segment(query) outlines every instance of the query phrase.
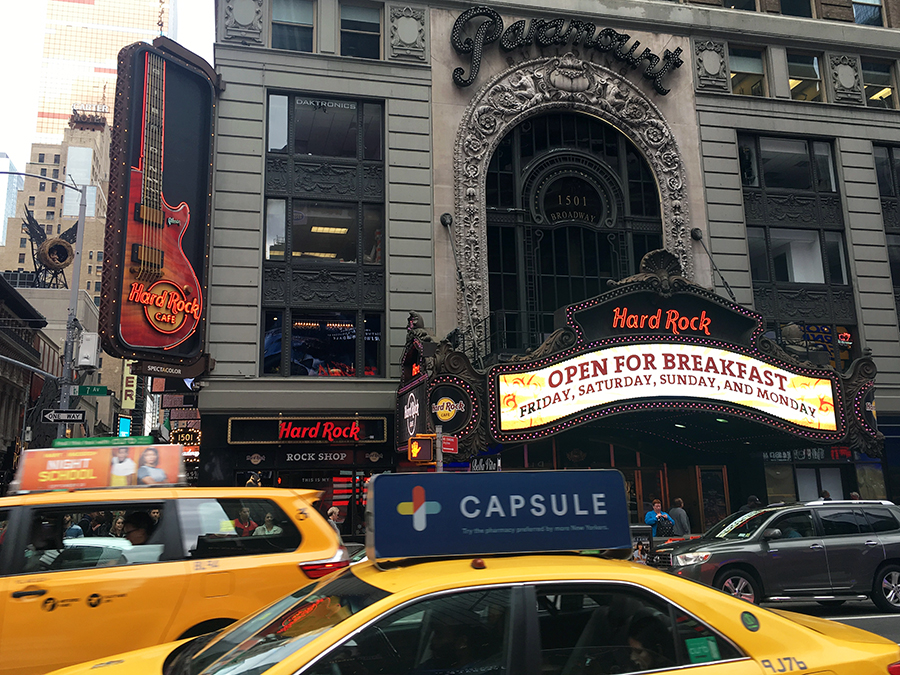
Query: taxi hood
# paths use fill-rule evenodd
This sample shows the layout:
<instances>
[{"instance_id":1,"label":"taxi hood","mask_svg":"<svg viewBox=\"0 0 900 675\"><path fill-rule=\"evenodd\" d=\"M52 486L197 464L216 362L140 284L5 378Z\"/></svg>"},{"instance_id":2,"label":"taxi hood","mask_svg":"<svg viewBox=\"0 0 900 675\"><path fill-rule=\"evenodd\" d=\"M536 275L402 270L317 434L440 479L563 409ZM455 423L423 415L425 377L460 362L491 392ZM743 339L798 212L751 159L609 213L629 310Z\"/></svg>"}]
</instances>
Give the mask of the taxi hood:
<instances>
[{"instance_id":1,"label":"taxi hood","mask_svg":"<svg viewBox=\"0 0 900 675\"><path fill-rule=\"evenodd\" d=\"M770 608L768 610L826 636L832 639L861 643L897 645L892 641L870 632L841 623L816 617L785 610Z\"/></svg>"}]
</instances>

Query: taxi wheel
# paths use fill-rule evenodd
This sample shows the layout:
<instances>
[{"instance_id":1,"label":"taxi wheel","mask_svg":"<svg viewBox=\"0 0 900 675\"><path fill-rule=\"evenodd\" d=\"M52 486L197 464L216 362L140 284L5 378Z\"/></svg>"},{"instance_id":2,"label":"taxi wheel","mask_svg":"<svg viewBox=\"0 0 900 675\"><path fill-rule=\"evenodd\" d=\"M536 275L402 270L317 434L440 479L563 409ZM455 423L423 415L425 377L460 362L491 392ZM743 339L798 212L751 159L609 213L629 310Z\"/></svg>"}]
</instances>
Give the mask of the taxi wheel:
<instances>
[{"instance_id":1,"label":"taxi wheel","mask_svg":"<svg viewBox=\"0 0 900 675\"><path fill-rule=\"evenodd\" d=\"M732 569L721 572L716 578L714 582L714 586L719 589L734 596L755 604L759 602L760 598L760 593L758 584L754 577L749 573L740 569Z\"/></svg>"},{"instance_id":2,"label":"taxi wheel","mask_svg":"<svg viewBox=\"0 0 900 675\"><path fill-rule=\"evenodd\" d=\"M886 565L876 573L874 581L872 599L878 608L885 612L900 613L900 566L894 565Z\"/></svg>"}]
</instances>

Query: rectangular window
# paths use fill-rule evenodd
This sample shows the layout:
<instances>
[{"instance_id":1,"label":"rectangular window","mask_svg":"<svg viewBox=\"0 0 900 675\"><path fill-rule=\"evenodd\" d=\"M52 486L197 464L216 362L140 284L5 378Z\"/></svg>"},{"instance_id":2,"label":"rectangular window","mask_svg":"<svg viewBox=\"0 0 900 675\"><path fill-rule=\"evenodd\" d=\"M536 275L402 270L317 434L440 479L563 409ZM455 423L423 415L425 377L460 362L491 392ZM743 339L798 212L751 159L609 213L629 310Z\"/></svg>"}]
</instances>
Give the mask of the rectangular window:
<instances>
[{"instance_id":1,"label":"rectangular window","mask_svg":"<svg viewBox=\"0 0 900 675\"><path fill-rule=\"evenodd\" d=\"M873 146L876 173L881 197L891 197L895 196L895 184L892 176L890 152L889 148L882 146Z\"/></svg>"},{"instance_id":2,"label":"rectangular window","mask_svg":"<svg viewBox=\"0 0 900 675\"><path fill-rule=\"evenodd\" d=\"M763 64L763 50L744 48L729 48L729 63L731 74L732 93L739 95L762 97L766 95L765 88L765 80Z\"/></svg>"},{"instance_id":3,"label":"rectangular window","mask_svg":"<svg viewBox=\"0 0 900 675\"><path fill-rule=\"evenodd\" d=\"M821 284L825 283L821 248L817 231L776 228L769 229L771 240L771 256L776 282Z\"/></svg>"},{"instance_id":4,"label":"rectangular window","mask_svg":"<svg viewBox=\"0 0 900 675\"><path fill-rule=\"evenodd\" d=\"M765 230L761 228L747 227L747 237L750 259L751 277L753 281L762 282L767 282L770 280L769 275L769 261L765 238Z\"/></svg>"},{"instance_id":5,"label":"rectangular window","mask_svg":"<svg viewBox=\"0 0 900 675\"><path fill-rule=\"evenodd\" d=\"M355 263L357 259L358 223L356 203L295 201L293 203L293 212L291 236L292 260L303 258L310 260L328 260L346 263Z\"/></svg>"},{"instance_id":6,"label":"rectangular window","mask_svg":"<svg viewBox=\"0 0 900 675\"><path fill-rule=\"evenodd\" d=\"M88 256L90 260L93 260L94 254L94 252L90 250Z\"/></svg>"},{"instance_id":7,"label":"rectangular window","mask_svg":"<svg viewBox=\"0 0 900 675\"><path fill-rule=\"evenodd\" d=\"M372 59L381 59L381 11L379 7L357 5L353 4L341 4L341 55Z\"/></svg>"},{"instance_id":8,"label":"rectangular window","mask_svg":"<svg viewBox=\"0 0 900 675\"><path fill-rule=\"evenodd\" d=\"M347 313L329 312L308 313L296 311L292 313L293 321L291 328L291 374L297 376L339 377L356 375L356 316Z\"/></svg>"},{"instance_id":9,"label":"rectangular window","mask_svg":"<svg viewBox=\"0 0 900 675\"><path fill-rule=\"evenodd\" d=\"M791 96L792 100L820 102L824 100L821 79L820 56L787 52L789 82L791 90Z\"/></svg>"},{"instance_id":10,"label":"rectangular window","mask_svg":"<svg viewBox=\"0 0 900 675\"><path fill-rule=\"evenodd\" d=\"M55 192L54 193L58 191L58 185L57 183L53 183L51 186L51 192ZM43 188L40 190L43 191Z\"/></svg>"},{"instance_id":11,"label":"rectangular window","mask_svg":"<svg viewBox=\"0 0 900 675\"><path fill-rule=\"evenodd\" d=\"M40 170L40 174L41 176L46 177L47 175L47 169L45 168L41 168Z\"/></svg>"},{"instance_id":12,"label":"rectangular window","mask_svg":"<svg viewBox=\"0 0 900 675\"><path fill-rule=\"evenodd\" d=\"M44 192L46 189L46 183L44 182L40 182L39 185L39 190L40 192ZM57 184L53 184L55 188L55 186Z\"/></svg>"},{"instance_id":13,"label":"rectangular window","mask_svg":"<svg viewBox=\"0 0 900 675\"><path fill-rule=\"evenodd\" d=\"M59 154L55 154L54 157L54 161L53 163L58 165L60 162L60 156Z\"/></svg>"},{"instance_id":14,"label":"rectangular window","mask_svg":"<svg viewBox=\"0 0 900 675\"><path fill-rule=\"evenodd\" d=\"M299 547L301 538L296 526L275 502L263 499L186 499L179 502L178 514L180 522L184 549L190 558L197 559L280 553L294 551Z\"/></svg>"},{"instance_id":15,"label":"rectangular window","mask_svg":"<svg viewBox=\"0 0 900 675\"><path fill-rule=\"evenodd\" d=\"M91 291L92 283L91 281L87 281L86 284L86 289L87 291Z\"/></svg>"},{"instance_id":16,"label":"rectangular window","mask_svg":"<svg viewBox=\"0 0 900 675\"><path fill-rule=\"evenodd\" d=\"M272 48L303 52L313 52L313 46L314 6L312 0L274 0L273 4L272 35Z\"/></svg>"},{"instance_id":17,"label":"rectangular window","mask_svg":"<svg viewBox=\"0 0 900 675\"><path fill-rule=\"evenodd\" d=\"M748 11L758 11L756 0L725 0L724 6L727 8Z\"/></svg>"},{"instance_id":18,"label":"rectangular window","mask_svg":"<svg viewBox=\"0 0 900 675\"><path fill-rule=\"evenodd\" d=\"M263 374L281 374L283 321L283 311L264 311L263 324L263 341L262 368Z\"/></svg>"},{"instance_id":19,"label":"rectangular window","mask_svg":"<svg viewBox=\"0 0 900 675\"><path fill-rule=\"evenodd\" d=\"M47 234L53 235L53 225L51 224L47 224L46 227Z\"/></svg>"},{"instance_id":20,"label":"rectangular window","mask_svg":"<svg viewBox=\"0 0 900 675\"><path fill-rule=\"evenodd\" d=\"M763 178L766 188L808 190L812 188L810 159L806 141L801 140L764 137L759 139Z\"/></svg>"},{"instance_id":21,"label":"rectangular window","mask_svg":"<svg viewBox=\"0 0 900 675\"><path fill-rule=\"evenodd\" d=\"M894 94L894 83L891 63L862 60L861 62L866 105L871 107L890 108L896 108L896 102Z\"/></svg>"},{"instance_id":22,"label":"rectangular window","mask_svg":"<svg viewBox=\"0 0 900 675\"><path fill-rule=\"evenodd\" d=\"M28 205L31 206L35 206L35 197L33 196L29 196L28 201Z\"/></svg>"},{"instance_id":23,"label":"rectangular window","mask_svg":"<svg viewBox=\"0 0 900 675\"><path fill-rule=\"evenodd\" d=\"M854 21L856 24L880 27L884 26L882 15L881 0L854 0L852 4L853 5Z\"/></svg>"},{"instance_id":24,"label":"rectangular window","mask_svg":"<svg viewBox=\"0 0 900 675\"><path fill-rule=\"evenodd\" d=\"M88 274L92 274L92 266L90 265L88 265L87 272Z\"/></svg>"},{"instance_id":25,"label":"rectangular window","mask_svg":"<svg viewBox=\"0 0 900 675\"><path fill-rule=\"evenodd\" d=\"M812 9L810 0L781 0L781 13L784 15L809 18L813 17Z\"/></svg>"},{"instance_id":26,"label":"rectangular window","mask_svg":"<svg viewBox=\"0 0 900 675\"><path fill-rule=\"evenodd\" d=\"M38 161L39 163L43 163L45 160L45 153L39 153L38 156Z\"/></svg>"},{"instance_id":27,"label":"rectangular window","mask_svg":"<svg viewBox=\"0 0 900 675\"><path fill-rule=\"evenodd\" d=\"M383 330L382 325L382 316L379 314L365 314L364 323L364 359L365 357L364 374L367 376L377 376L384 372L384 351L382 343Z\"/></svg>"},{"instance_id":28,"label":"rectangular window","mask_svg":"<svg viewBox=\"0 0 900 675\"><path fill-rule=\"evenodd\" d=\"M286 203L284 199L268 199L266 203L266 241L264 259L269 260L284 260L286 247L285 233L286 213Z\"/></svg>"},{"instance_id":29,"label":"rectangular window","mask_svg":"<svg viewBox=\"0 0 900 675\"><path fill-rule=\"evenodd\" d=\"M55 207L56 205L56 198L54 197L48 197L47 200L47 206L50 207Z\"/></svg>"},{"instance_id":30,"label":"rectangular window","mask_svg":"<svg viewBox=\"0 0 900 675\"><path fill-rule=\"evenodd\" d=\"M383 146L382 141L383 135L382 106L377 104L367 103L363 105L363 159L370 160L383 160Z\"/></svg>"},{"instance_id":31,"label":"rectangular window","mask_svg":"<svg viewBox=\"0 0 900 675\"><path fill-rule=\"evenodd\" d=\"M19 247L22 248L26 248L28 239L26 238L20 238L20 242Z\"/></svg>"},{"instance_id":32,"label":"rectangular window","mask_svg":"<svg viewBox=\"0 0 900 675\"><path fill-rule=\"evenodd\" d=\"M97 251L96 259L98 263L101 263L103 260L103 251Z\"/></svg>"},{"instance_id":33,"label":"rectangular window","mask_svg":"<svg viewBox=\"0 0 900 675\"><path fill-rule=\"evenodd\" d=\"M25 261L25 254L23 253L18 255L18 264L23 264Z\"/></svg>"},{"instance_id":34,"label":"rectangular window","mask_svg":"<svg viewBox=\"0 0 900 675\"><path fill-rule=\"evenodd\" d=\"M815 172L816 190L820 192L836 192L836 181L830 143L824 142L813 142L813 159Z\"/></svg>"},{"instance_id":35,"label":"rectangular window","mask_svg":"<svg viewBox=\"0 0 900 675\"><path fill-rule=\"evenodd\" d=\"M45 212L45 218L51 220L55 218L55 211L51 210Z\"/></svg>"},{"instance_id":36,"label":"rectangular window","mask_svg":"<svg viewBox=\"0 0 900 675\"><path fill-rule=\"evenodd\" d=\"M288 97L284 96L276 96L269 96L268 128L268 152L288 152L287 140L288 132Z\"/></svg>"},{"instance_id":37,"label":"rectangular window","mask_svg":"<svg viewBox=\"0 0 900 675\"><path fill-rule=\"evenodd\" d=\"M294 114L295 153L305 155L313 155L354 158L358 157L357 140L357 106L355 102L315 99L301 96L296 98Z\"/></svg>"},{"instance_id":38,"label":"rectangular window","mask_svg":"<svg viewBox=\"0 0 900 675\"><path fill-rule=\"evenodd\" d=\"M828 272L828 283L835 285L847 285L849 282L846 259L844 252L843 236L841 232L831 231L824 231L823 234L827 268Z\"/></svg>"},{"instance_id":39,"label":"rectangular window","mask_svg":"<svg viewBox=\"0 0 900 675\"><path fill-rule=\"evenodd\" d=\"M52 172L52 177L58 179L59 177L59 169L53 169Z\"/></svg>"}]
</instances>

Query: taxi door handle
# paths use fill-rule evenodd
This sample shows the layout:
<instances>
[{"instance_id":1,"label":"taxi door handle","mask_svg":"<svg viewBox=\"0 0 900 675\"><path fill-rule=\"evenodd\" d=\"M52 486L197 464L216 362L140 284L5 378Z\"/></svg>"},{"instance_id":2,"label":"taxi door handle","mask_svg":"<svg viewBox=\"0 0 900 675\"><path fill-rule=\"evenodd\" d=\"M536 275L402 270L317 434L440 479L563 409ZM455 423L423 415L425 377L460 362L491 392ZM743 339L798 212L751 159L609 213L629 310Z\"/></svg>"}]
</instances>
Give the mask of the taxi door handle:
<instances>
[{"instance_id":1,"label":"taxi door handle","mask_svg":"<svg viewBox=\"0 0 900 675\"><path fill-rule=\"evenodd\" d=\"M825 549L823 545L819 543L815 543L809 546L809 548L813 550L820 550Z\"/></svg>"},{"instance_id":2,"label":"taxi door handle","mask_svg":"<svg viewBox=\"0 0 900 675\"><path fill-rule=\"evenodd\" d=\"M44 589L35 589L37 590L17 591L13 592L12 595L13 598L17 598L33 596L41 596L46 594L48 592Z\"/></svg>"},{"instance_id":3,"label":"taxi door handle","mask_svg":"<svg viewBox=\"0 0 900 675\"><path fill-rule=\"evenodd\" d=\"M871 547L876 546L880 543L879 542L871 540L867 540L865 543L865 545Z\"/></svg>"}]
</instances>

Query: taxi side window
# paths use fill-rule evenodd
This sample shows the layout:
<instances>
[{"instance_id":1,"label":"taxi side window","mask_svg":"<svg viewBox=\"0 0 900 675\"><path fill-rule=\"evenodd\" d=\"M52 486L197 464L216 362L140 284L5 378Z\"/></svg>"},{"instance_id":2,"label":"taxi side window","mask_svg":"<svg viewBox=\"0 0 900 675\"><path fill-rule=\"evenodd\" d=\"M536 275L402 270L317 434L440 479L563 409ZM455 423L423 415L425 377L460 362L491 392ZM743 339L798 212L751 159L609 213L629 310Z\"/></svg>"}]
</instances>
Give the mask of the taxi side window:
<instances>
[{"instance_id":1,"label":"taxi side window","mask_svg":"<svg viewBox=\"0 0 900 675\"><path fill-rule=\"evenodd\" d=\"M263 499L210 499L185 499L178 502L179 517L185 550L191 558L210 558L277 553L295 551L300 545L301 535L294 523L274 501Z\"/></svg>"},{"instance_id":2,"label":"taxi side window","mask_svg":"<svg viewBox=\"0 0 900 675\"><path fill-rule=\"evenodd\" d=\"M96 507L60 507L35 510L32 515L27 543L22 553L21 568L24 573L58 571L128 565L158 562L163 553L164 545L153 541L153 534L157 521L161 516L163 506L141 504L139 508L123 504L103 504ZM142 524L140 531L135 531L134 522Z\"/></svg>"},{"instance_id":3,"label":"taxi side window","mask_svg":"<svg viewBox=\"0 0 900 675\"><path fill-rule=\"evenodd\" d=\"M538 587L536 596L540 641L542 675L592 675L596 673L633 673L725 660L741 657L736 648L708 627L660 598L625 587L610 585L593 584L589 586Z\"/></svg>"},{"instance_id":4,"label":"taxi side window","mask_svg":"<svg viewBox=\"0 0 900 675\"><path fill-rule=\"evenodd\" d=\"M769 527L780 529L782 533L782 538L802 538L815 536L815 528L812 519L812 515L811 511L801 511L788 514L774 520Z\"/></svg>"},{"instance_id":5,"label":"taxi side window","mask_svg":"<svg viewBox=\"0 0 900 675\"><path fill-rule=\"evenodd\" d=\"M305 672L309 675L356 675L360 673L389 675L399 673L422 675L448 675L452 673L477 673L481 675L500 675L508 672L507 661L510 627L510 589L493 589L486 591L471 591L425 599L389 615L343 643L327 657Z\"/></svg>"}]
</instances>

